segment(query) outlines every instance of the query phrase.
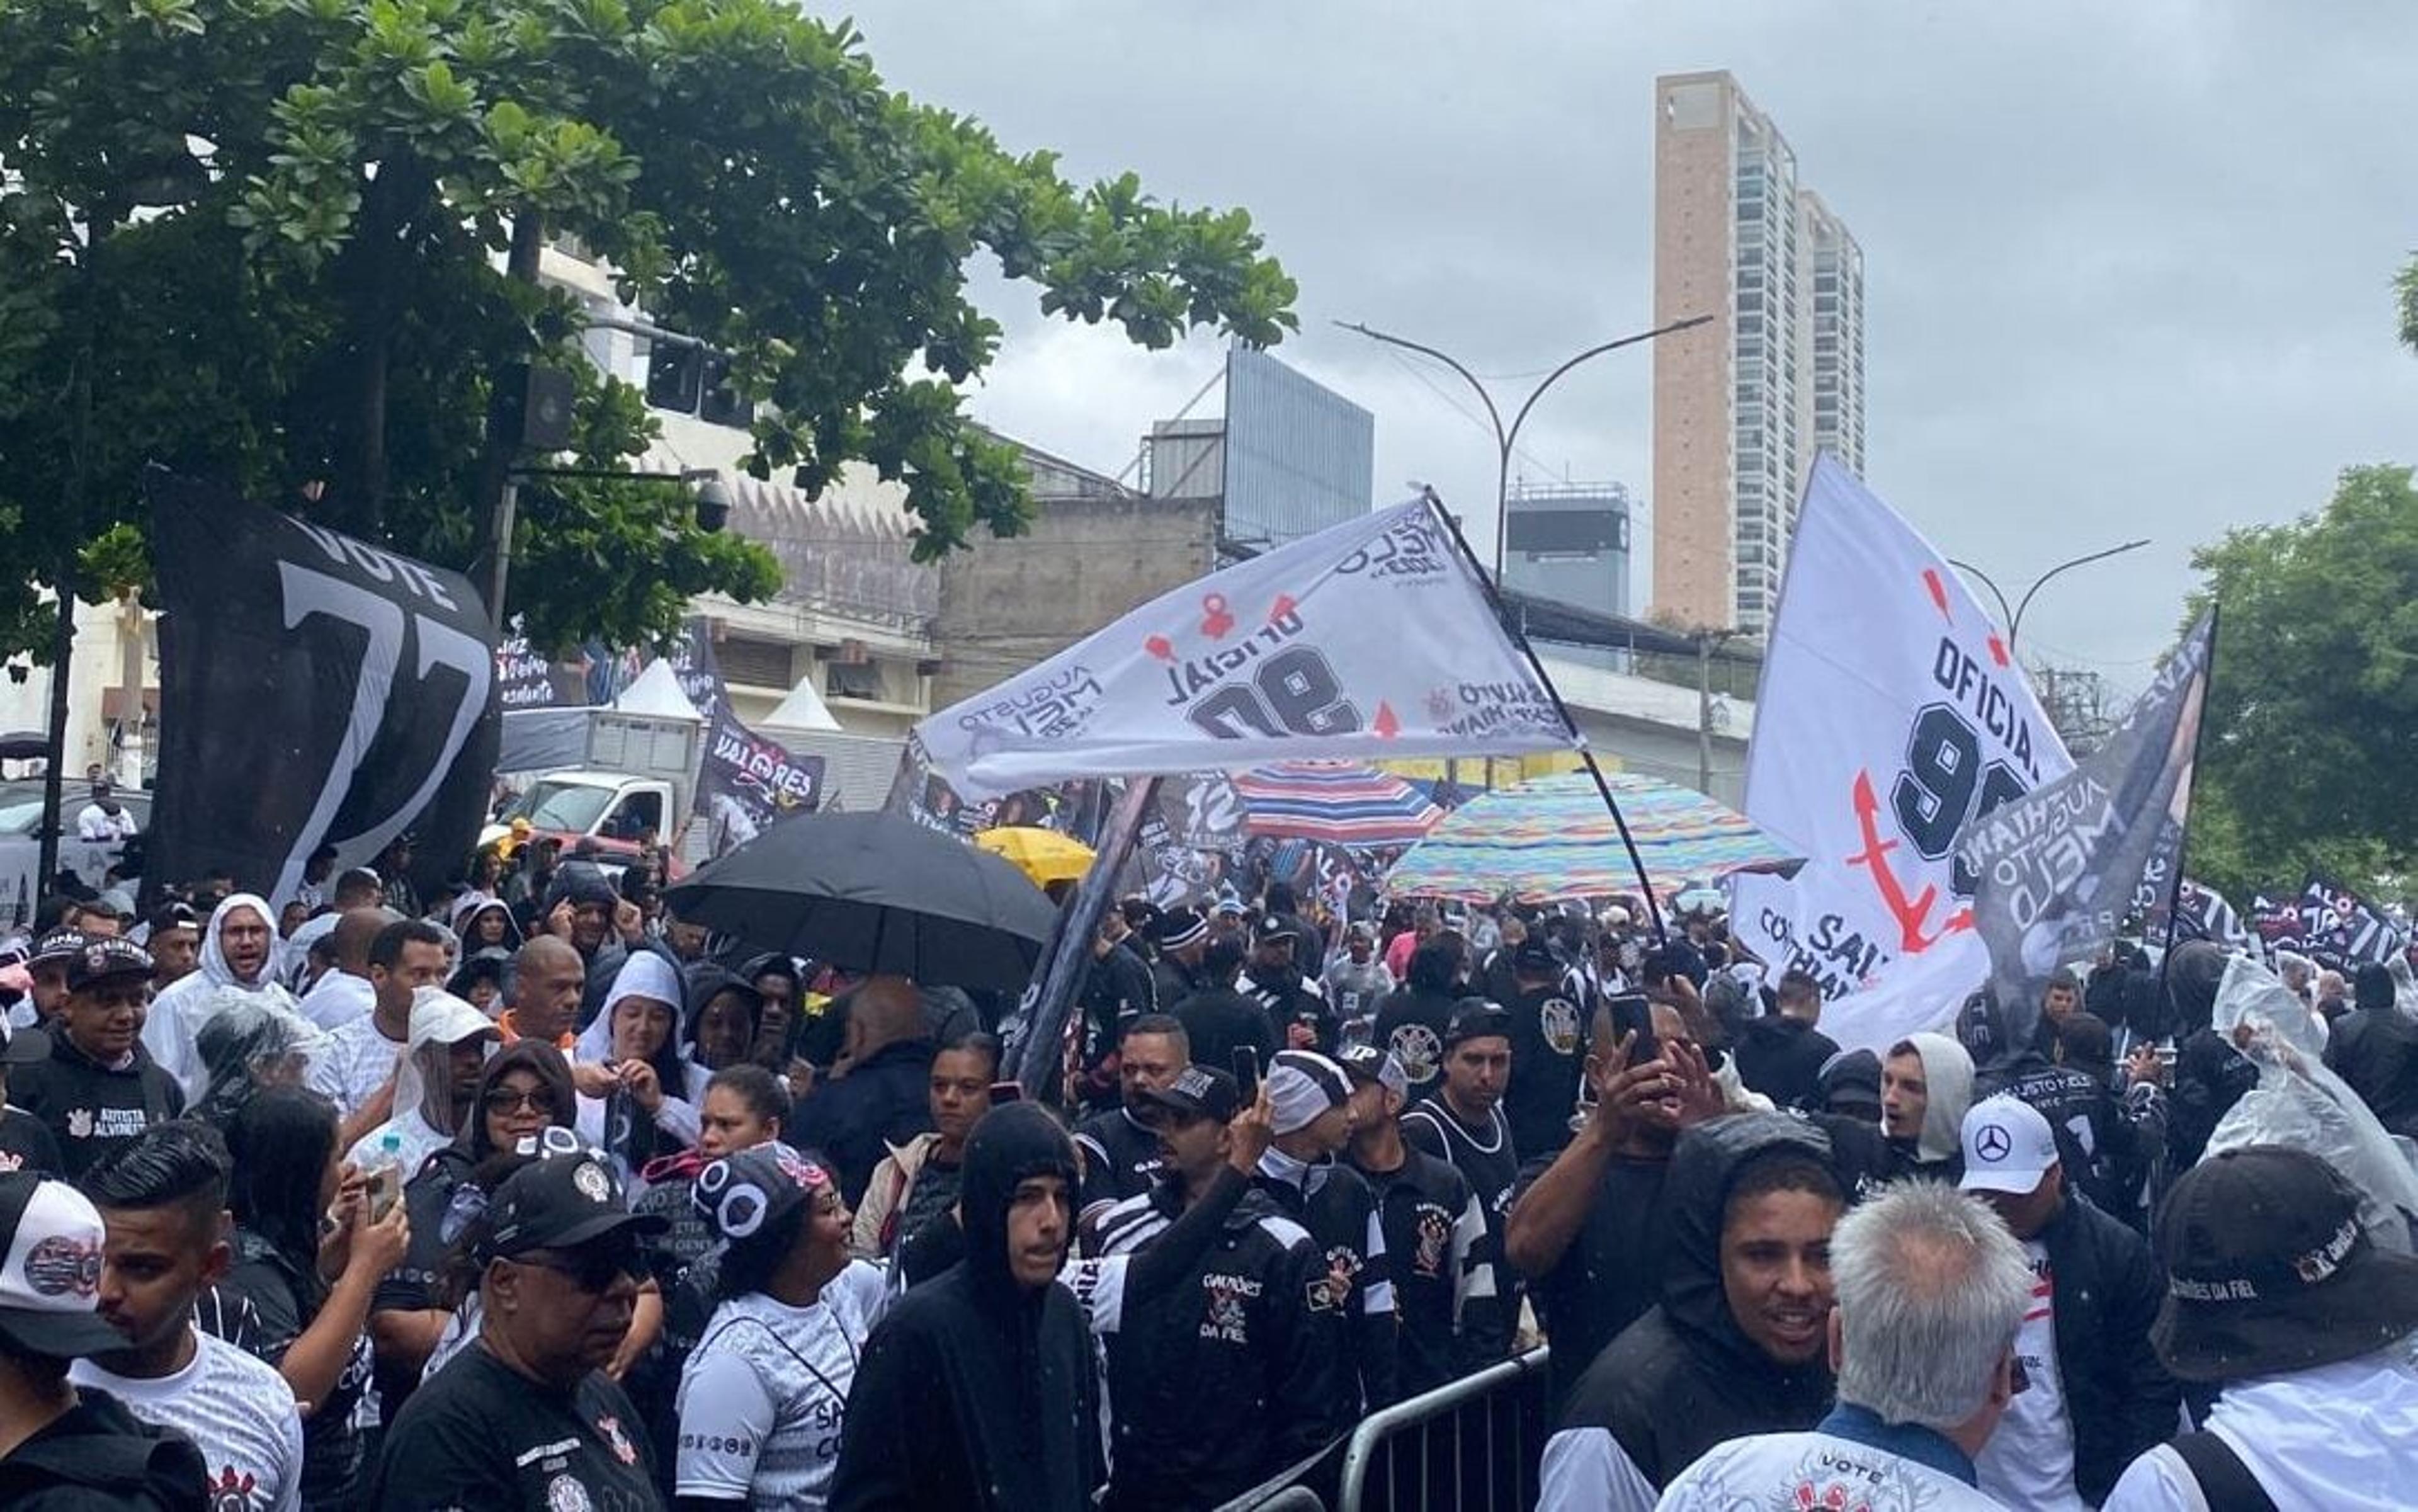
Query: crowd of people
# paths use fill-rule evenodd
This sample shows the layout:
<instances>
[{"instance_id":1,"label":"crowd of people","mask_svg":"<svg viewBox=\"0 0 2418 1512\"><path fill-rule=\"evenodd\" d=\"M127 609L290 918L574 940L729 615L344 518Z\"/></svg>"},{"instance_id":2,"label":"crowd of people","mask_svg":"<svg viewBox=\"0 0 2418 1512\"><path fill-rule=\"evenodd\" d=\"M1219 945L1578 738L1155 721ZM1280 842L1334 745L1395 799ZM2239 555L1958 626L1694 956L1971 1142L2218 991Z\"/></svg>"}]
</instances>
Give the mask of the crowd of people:
<instances>
[{"instance_id":1,"label":"crowd of people","mask_svg":"<svg viewBox=\"0 0 2418 1512\"><path fill-rule=\"evenodd\" d=\"M52 898L0 971L8 1005L0 1184L0 1505L253 1508L1214 1507L1331 1450L1371 1413L1546 1344L1541 1505L1567 1509L1813 1505L2162 1508L2395 1505L2418 1479L2418 1270L2407 1212L2319 1149L2240 1138L2237 1107L2300 1061L2218 1007L2227 953L2196 941L2155 965L2130 948L2053 977L2037 1005L1974 999L1880 1054L1830 1042L1815 981L1746 960L1709 914L1657 931L1642 899L1590 908L1404 904L1344 926L1273 882L1257 897L1164 911L1136 898L1106 911L1078 998L1064 1096L1028 1102L1002 1072L1012 1001L761 952L665 912L661 877L515 835L441 898L413 892L409 839L351 872L315 857L298 909L203 877L140 919L112 896ZM2380 966L2330 1005L2316 981L2273 983L2346 1089L2338 1114L2406 1136L2418 1096L2418 1002ZM1852 1502L1790 1499L1838 1485Z\"/></svg>"}]
</instances>

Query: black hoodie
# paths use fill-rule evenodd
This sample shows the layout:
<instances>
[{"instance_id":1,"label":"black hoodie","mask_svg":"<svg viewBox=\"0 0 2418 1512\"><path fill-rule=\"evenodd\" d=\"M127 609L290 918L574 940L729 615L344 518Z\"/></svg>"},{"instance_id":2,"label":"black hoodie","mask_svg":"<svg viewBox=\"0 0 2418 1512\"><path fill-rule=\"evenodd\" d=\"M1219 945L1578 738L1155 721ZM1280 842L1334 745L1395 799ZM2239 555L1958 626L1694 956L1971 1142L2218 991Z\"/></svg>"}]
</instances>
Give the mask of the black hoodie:
<instances>
[{"instance_id":1,"label":"black hoodie","mask_svg":"<svg viewBox=\"0 0 2418 1512\"><path fill-rule=\"evenodd\" d=\"M1664 1195L1667 1240L1660 1303L1607 1346L1579 1380L1546 1454L1547 1490L1555 1489L1557 1467L1575 1481L1605 1483L1596 1469L1622 1456L1653 1487L1661 1488L1711 1448L1740 1436L1811 1429L1829 1409L1834 1382L1825 1361L1783 1368L1743 1335L1731 1312L1722 1285L1719 1251L1727 1197L1748 1162L1780 1150L1800 1152L1829 1167L1835 1158L1828 1137L1809 1123L1779 1114L1740 1114L1717 1119L1688 1131L1673 1153Z\"/></svg>"},{"instance_id":2,"label":"black hoodie","mask_svg":"<svg viewBox=\"0 0 2418 1512\"><path fill-rule=\"evenodd\" d=\"M210 1505L209 1474L200 1451L184 1436L143 1423L106 1392L80 1386L78 1405L0 1458L0 1506L35 1512L202 1512Z\"/></svg>"},{"instance_id":3,"label":"black hoodie","mask_svg":"<svg viewBox=\"0 0 2418 1512\"><path fill-rule=\"evenodd\" d=\"M1078 1168L1072 1141L1047 1113L1031 1104L1012 1103L987 1113L967 1141L960 1196L966 1256L957 1265L895 1302L869 1337L851 1390L830 1505L836 1512L851 1508L989 1508L1003 1512L1083 1512L1105 1474L1097 1424L1097 1386L1088 1326L1072 1293L1056 1283L1027 1289L1014 1279L1007 1253L1008 1212L1018 1183L1038 1175L1061 1176L1073 1201Z\"/></svg>"}]
</instances>

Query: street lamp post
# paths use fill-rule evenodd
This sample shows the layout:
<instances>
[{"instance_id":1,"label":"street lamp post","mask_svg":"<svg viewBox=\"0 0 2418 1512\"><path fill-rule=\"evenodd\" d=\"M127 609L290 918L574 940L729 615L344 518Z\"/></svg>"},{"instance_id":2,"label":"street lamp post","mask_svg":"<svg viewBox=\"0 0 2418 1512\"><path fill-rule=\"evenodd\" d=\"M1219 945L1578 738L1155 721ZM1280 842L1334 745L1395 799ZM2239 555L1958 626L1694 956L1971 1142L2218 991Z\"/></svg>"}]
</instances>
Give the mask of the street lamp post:
<instances>
[{"instance_id":1,"label":"street lamp post","mask_svg":"<svg viewBox=\"0 0 2418 1512\"><path fill-rule=\"evenodd\" d=\"M1989 575L1975 566L1951 558L1948 564L1987 588L1997 602L2007 631L2007 648L2010 658L2013 657L2022 618L2035 596L2048 581L2071 570L2150 545L2150 540L2143 538L2064 561L2050 568L2035 578L2011 611L2005 594Z\"/></svg>"},{"instance_id":2,"label":"street lamp post","mask_svg":"<svg viewBox=\"0 0 2418 1512\"><path fill-rule=\"evenodd\" d=\"M1588 360L1613 351L1711 322L1716 317L1708 313L1685 318L1656 328L1603 343L1577 353L1557 366L1533 389L1520 406L1507 429L1492 394L1470 369L1448 354L1431 346L1375 329L1363 323L1335 322L1339 327L1375 341L1419 353L1441 361L1460 376L1480 398L1498 445L1497 513L1492 573L1498 585L1503 581L1507 534L1507 480L1510 461L1521 428L1539 399L1565 374Z\"/></svg>"}]
</instances>

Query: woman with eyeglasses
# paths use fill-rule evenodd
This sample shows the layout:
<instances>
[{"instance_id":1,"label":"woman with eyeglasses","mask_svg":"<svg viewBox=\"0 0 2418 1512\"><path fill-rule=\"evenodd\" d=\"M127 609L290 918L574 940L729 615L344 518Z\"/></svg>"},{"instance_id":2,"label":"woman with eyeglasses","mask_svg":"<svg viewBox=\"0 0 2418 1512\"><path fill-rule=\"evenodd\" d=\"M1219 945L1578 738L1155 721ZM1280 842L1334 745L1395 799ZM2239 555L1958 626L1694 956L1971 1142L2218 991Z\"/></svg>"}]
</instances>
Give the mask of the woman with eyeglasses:
<instances>
[{"instance_id":1,"label":"woman with eyeglasses","mask_svg":"<svg viewBox=\"0 0 2418 1512\"><path fill-rule=\"evenodd\" d=\"M641 1244L661 1220L631 1213L608 1158L550 1127L532 1141L547 1152L525 1161L494 1160L480 1174L511 1164L456 1246L476 1276L478 1326L474 1337L419 1390L392 1421L366 1505L401 1512L449 1505L481 1510L660 1507L648 1436L634 1406L606 1368L632 1331L645 1267Z\"/></svg>"},{"instance_id":2,"label":"woman with eyeglasses","mask_svg":"<svg viewBox=\"0 0 2418 1512\"><path fill-rule=\"evenodd\" d=\"M681 1507L733 1503L757 1507L818 1510L826 1504L857 1360L881 1306L881 1273L849 1255L851 1216L829 1170L818 1162L776 1141L718 1159L697 1177L692 1199L726 1243L718 1269L717 1305L701 1340L682 1372L678 1402L680 1435L674 1490Z\"/></svg>"},{"instance_id":3,"label":"woman with eyeglasses","mask_svg":"<svg viewBox=\"0 0 2418 1512\"><path fill-rule=\"evenodd\" d=\"M552 1046L525 1039L497 1053L482 1068L470 1116L452 1143L435 1152L404 1188L412 1240L405 1260L377 1285L370 1321L379 1363L378 1386L390 1417L414 1388L451 1314L437 1305L434 1295L448 1249L465 1223L451 1206L479 1165L550 1126L569 1127L577 1116L568 1064Z\"/></svg>"},{"instance_id":4,"label":"woman with eyeglasses","mask_svg":"<svg viewBox=\"0 0 2418 1512\"><path fill-rule=\"evenodd\" d=\"M195 1306L203 1327L278 1368L305 1408L302 1505L309 1508L350 1507L362 1477L362 1450L353 1413L371 1380L371 1352L365 1326L375 1286L406 1255L410 1230L403 1203L373 1219L359 1173L340 1163L337 1111L325 1098L300 1087L262 1088L239 1108L225 1132L232 1167L228 1202L235 1223L231 1269Z\"/></svg>"}]
</instances>

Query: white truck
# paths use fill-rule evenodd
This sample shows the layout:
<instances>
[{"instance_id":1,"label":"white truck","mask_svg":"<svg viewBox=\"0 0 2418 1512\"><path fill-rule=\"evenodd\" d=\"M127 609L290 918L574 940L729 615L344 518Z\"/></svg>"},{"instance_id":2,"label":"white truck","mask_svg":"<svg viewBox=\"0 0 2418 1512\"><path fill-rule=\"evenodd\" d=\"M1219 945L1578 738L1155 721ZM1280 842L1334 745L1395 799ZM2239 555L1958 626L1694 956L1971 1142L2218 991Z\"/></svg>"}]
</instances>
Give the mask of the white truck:
<instances>
[{"instance_id":1,"label":"white truck","mask_svg":"<svg viewBox=\"0 0 2418 1512\"><path fill-rule=\"evenodd\" d=\"M650 829L663 844L678 835L693 811L704 723L659 662L612 706L507 713L499 775L519 793L480 837L482 847L504 837L514 819L527 818L535 835L559 837L567 849L583 839L593 839L608 860L635 856L639 837ZM665 686L651 685L659 671Z\"/></svg>"}]
</instances>

